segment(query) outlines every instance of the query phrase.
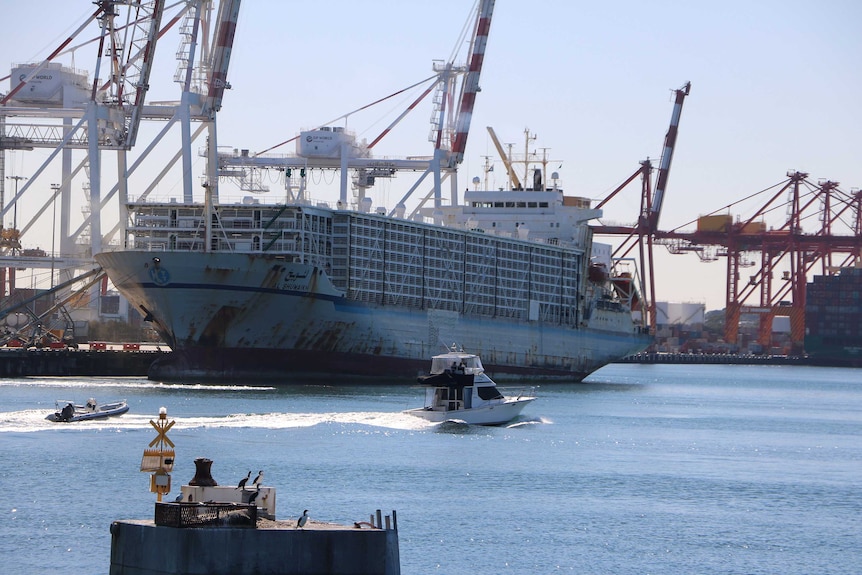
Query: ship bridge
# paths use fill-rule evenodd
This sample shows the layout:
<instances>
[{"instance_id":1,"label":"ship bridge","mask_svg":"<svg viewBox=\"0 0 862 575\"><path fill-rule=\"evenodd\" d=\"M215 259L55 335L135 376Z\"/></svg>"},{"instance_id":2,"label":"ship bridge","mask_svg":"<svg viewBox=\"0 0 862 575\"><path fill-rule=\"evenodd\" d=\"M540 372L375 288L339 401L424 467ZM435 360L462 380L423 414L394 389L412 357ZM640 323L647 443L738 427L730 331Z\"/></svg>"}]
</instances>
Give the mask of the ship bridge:
<instances>
[{"instance_id":1,"label":"ship bridge","mask_svg":"<svg viewBox=\"0 0 862 575\"><path fill-rule=\"evenodd\" d=\"M601 217L602 210L592 209L588 198L565 196L560 188L538 191L524 190L466 191L464 195L464 205L444 206L438 209L426 208L421 209L422 215L444 225L464 228L490 234L511 237L543 243L571 245L584 248L589 240L585 235L583 223Z\"/></svg>"}]
</instances>

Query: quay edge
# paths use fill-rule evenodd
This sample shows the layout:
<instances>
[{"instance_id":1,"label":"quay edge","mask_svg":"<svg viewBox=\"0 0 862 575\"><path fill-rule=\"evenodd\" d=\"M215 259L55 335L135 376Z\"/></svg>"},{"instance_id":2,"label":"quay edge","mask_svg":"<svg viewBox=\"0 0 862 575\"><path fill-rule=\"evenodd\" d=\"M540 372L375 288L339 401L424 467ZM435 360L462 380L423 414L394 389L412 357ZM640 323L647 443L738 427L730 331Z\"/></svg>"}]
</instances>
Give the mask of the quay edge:
<instances>
[{"instance_id":1,"label":"quay edge","mask_svg":"<svg viewBox=\"0 0 862 575\"><path fill-rule=\"evenodd\" d=\"M57 376L146 376L151 365L155 360L168 356L171 352L165 351L85 350L71 349L40 349L6 348L0 350L0 377Z\"/></svg>"},{"instance_id":2,"label":"quay edge","mask_svg":"<svg viewBox=\"0 0 862 575\"><path fill-rule=\"evenodd\" d=\"M253 529L238 527L178 528L157 525L150 520L116 520L110 527L112 537L110 575L400 575L400 562L397 529L366 529L315 522L297 530L290 522L262 521Z\"/></svg>"}]
</instances>

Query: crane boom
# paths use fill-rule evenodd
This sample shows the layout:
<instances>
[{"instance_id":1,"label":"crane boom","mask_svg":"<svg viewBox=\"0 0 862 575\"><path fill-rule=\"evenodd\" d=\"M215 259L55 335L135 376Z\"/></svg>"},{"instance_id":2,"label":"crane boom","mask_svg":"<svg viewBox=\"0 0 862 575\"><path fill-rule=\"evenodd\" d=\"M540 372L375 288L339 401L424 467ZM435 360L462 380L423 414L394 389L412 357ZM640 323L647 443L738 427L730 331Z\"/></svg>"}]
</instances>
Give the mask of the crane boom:
<instances>
[{"instance_id":1,"label":"crane boom","mask_svg":"<svg viewBox=\"0 0 862 575\"><path fill-rule=\"evenodd\" d=\"M649 218L652 229L657 229L665 190L667 185L678 129L684 99L690 92L691 82L687 82L682 88L675 90L675 102L669 129L666 135L659 168L655 191L651 205L651 212Z\"/></svg>"},{"instance_id":2,"label":"crane boom","mask_svg":"<svg viewBox=\"0 0 862 575\"><path fill-rule=\"evenodd\" d=\"M238 18L241 0L223 0L219 6L218 19L208 81L208 91L203 110L204 114L211 115L221 108L224 90L229 87L227 80L227 75Z\"/></svg>"},{"instance_id":3,"label":"crane boom","mask_svg":"<svg viewBox=\"0 0 862 575\"><path fill-rule=\"evenodd\" d=\"M521 189L521 183L515 172L510 159L504 150L492 127L488 126L487 129L492 140L498 152L510 178L513 189Z\"/></svg>"},{"instance_id":4,"label":"crane boom","mask_svg":"<svg viewBox=\"0 0 862 575\"><path fill-rule=\"evenodd\" d=\"M123 76L130 89L134 89L135 93L128 115L126 129L126 145L129 149L134 145L141 118L141 110L145 103L146 95L149 88L149 80L153 65L161 20L164 9L164 0L156 0L151 2L141 2L136 5L136 10L138 18L134 27L132 43L140 51L136 54L128 53L128 60L123 67ZM140 66L136 62L139 57L141 61Z\"/></svg>"},{"instance_id":5,"label":"crane boom","mask_svg":"<svg viewBox=\"0 0 862 575\"><path fill-rule=\"evenodd\" d=\"M479 82L495 0L482 0L478 13L472 44L473 48L467 74L464 81L462 97L458 110L454 141L451 149L450 168L462 162L476 97L479 90Z\"/></svg>"}]
</instances>

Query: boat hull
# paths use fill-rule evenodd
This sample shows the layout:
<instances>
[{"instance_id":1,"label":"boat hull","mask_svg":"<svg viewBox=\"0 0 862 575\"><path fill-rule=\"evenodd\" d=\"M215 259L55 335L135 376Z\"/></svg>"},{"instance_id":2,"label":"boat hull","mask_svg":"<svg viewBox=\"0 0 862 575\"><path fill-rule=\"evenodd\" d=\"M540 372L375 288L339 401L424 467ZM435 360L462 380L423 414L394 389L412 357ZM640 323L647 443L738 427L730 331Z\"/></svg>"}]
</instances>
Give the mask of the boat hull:
<instances>
[{"instance_id":1,"label":"boat hull","mask_svg":"<svg viewBox=\"0 0 862 575\"><path fill-rule=\"evenodd\" d=\"M509 422L519 416L524 407L536 398L530 398L508 399L502 402L475 408L459 410L434 410L426 408L420 408L404 411L408 414L419 417L433 423L441 423L447 421L457 421L472 425L501 425Z\"/></svg>"},{"instance_id":2,"label":"boat hull","mask_svg":"<svg viewBox=\"0 0 862 575\"><path fill-rule=\"evenodd\" d=\"M130 410L126 403L120 403L118 404L107 404L100 407L97 411L91 412L82 412L76 411L74 415L68 419L63 419L59 413L53 413L48 415L46 419L53 422L58 422L69 423L92 420L104 419L124 414Z\"/></svg>"},{"instance_id":3,"label":"boat hull","mask_svg":"<svg viewBox=\"0 0 862 575\"><path fill-rule=\"evenodd\" d=\"M425 366L428 357L455 341L481 355L488 371L501 380L529 374L533 377L578 381L603 365L646 348L651 338L633 328L626 331L567 327L532 321L466 315L451 311L393 306L352 301L336 290L322 269L263 254L182 252L127 252L102 253L96 256L115 286L156 328L176 353L153 364L148 375L151 379L180 381L246 379L287 380L319 375L347 374L379 381L382 373L395 380L416 376Z\"/></svg>"}]
</instances>

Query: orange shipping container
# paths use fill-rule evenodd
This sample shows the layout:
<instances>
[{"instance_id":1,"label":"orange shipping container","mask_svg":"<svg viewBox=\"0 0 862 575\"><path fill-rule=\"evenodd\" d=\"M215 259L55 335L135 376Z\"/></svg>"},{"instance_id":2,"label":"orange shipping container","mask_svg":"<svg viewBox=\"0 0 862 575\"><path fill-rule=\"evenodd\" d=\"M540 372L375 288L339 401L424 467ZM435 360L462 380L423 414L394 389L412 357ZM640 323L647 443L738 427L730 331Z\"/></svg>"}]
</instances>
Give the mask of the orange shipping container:
<instances>
[{"instance_id":1,"label":"orange shipping container","mask_svg":"<svg viewBox=\"0 0 862 575\"><path fill-rule=\"evenodd\" d=\"M766 231L766 226L765 222L749 222L741 227L740 233L745 234L758 234L762 233Z\"/></svg>"},{"instance_id":2,"label":"orange shipping container","mask_svg":"<svg viewBox=\"0 0 862 575\"><path fill-rule=\"evenodd\" d=\"M700 232L726 232L729 230L732 223L732 216L728 215L710 215L699 217L697 223L697 230Z\"/></svg>"}]
</instances>

